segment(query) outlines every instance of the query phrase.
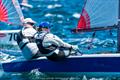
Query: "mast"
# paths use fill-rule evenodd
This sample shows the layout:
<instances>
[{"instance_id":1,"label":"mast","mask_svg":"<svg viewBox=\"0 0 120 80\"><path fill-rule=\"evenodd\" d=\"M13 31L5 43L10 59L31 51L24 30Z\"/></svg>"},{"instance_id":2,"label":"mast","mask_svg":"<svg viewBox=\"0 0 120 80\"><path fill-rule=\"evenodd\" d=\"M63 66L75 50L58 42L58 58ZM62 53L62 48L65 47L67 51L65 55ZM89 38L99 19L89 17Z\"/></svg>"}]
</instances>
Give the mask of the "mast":
<instances>
[{"instance_id":1,"label":"mast","mask_svg":"<svg viewBox=\"0 0 120 80\"><path fill-rule=\"evenodd\" d=\"M119 53L120 51L120 0L118 2L118 8L119 6L118 11L118 24L117 37L117 49Z\"/></svg>"}]
</instances>

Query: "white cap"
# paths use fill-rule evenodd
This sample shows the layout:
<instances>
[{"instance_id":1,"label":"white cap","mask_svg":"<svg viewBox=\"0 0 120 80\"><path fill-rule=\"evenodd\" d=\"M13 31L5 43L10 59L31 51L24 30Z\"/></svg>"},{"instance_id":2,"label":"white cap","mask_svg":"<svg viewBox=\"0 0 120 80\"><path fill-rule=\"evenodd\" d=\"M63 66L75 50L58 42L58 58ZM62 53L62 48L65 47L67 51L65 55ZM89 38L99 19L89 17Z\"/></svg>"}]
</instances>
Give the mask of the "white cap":
<instances>
[{"instance_id":1,"label":"white cap","mask_svg":"<svg viewBox=\"0 0 120 80\"><path fill-rule=\"evenodd\" d=\"M30 18L27 18L23 20L23 23L26 23L24 24L29 23L34 23L35 25L36 22Z\"/></svg>"}]
</instances>

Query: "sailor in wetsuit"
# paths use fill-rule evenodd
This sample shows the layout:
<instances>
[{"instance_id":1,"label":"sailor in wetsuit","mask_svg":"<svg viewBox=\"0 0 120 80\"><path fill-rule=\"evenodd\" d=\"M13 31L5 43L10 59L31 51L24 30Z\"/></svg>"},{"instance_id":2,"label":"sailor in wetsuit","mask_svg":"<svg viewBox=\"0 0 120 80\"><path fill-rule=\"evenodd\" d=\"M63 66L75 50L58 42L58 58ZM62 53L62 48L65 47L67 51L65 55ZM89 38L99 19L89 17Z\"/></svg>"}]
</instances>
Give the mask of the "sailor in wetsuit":
<instances>
[{"instance_id":1,"label":"sailor in wetsuit","mask_svg":"<svg viewBox=\"0 0 120 80\"><path fill-rule=\"evenodd\" d=\"M70 54L71 56L71 50L78 50L78 46L73 45L66 43L60 39L60 38L55 35L51 33L50 33L49 29L50 31L49 27L50 29L50 23L48 22L41 22L37 30L38 31L34 36L35 39L40 52L41 53L36 55L36 56L43 55L41 56L46 56L48 59L56 61L54 60L57 60L62 59L68 57Z\"/></svg>"},{"instance_id":2,"label":"sailor in wetsuit","mask_svg":"<svg viewBox=\"0 0 120 80\"><path fill-rule=\"evenodd\" d=\"M34 56L35 55L39 52L39 50L34 39L34 34L37 32L34 28L34 24L37 23L30 18L27 18L23 20L23 26L22 30L18 33L17 37L17 41L18 45L22 52L22 54L24 57L24 58L28 59L32 59Z\"/></svg>"}]
</instances>

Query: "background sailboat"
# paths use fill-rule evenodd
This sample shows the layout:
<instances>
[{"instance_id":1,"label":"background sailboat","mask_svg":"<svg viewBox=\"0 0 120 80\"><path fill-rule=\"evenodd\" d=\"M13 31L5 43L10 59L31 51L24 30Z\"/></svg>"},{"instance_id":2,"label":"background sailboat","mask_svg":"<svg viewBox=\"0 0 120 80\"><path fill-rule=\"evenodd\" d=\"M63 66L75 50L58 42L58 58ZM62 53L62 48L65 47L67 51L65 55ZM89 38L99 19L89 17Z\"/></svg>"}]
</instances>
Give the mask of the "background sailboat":
<instances>
[{"instance_id":1,"label":"background sailboat","mask_svg":"<svg viewBox=\"0 0 120 80\"><path fill-rule=\"evenodd\" d=\"M118 23L118 6L119 8L118 4L118 0L111 0L113 1L109 0L104 1L102 0L99 1L97 0L92 1L94 0L86 0L86 3L84 5L80 18L76 27L76 29L72 29L73 32L79 32L86 31L84 32L90 31L94 31L105 30L117 28L117 26L116 26Z\"/></svg>"}]
</instances>

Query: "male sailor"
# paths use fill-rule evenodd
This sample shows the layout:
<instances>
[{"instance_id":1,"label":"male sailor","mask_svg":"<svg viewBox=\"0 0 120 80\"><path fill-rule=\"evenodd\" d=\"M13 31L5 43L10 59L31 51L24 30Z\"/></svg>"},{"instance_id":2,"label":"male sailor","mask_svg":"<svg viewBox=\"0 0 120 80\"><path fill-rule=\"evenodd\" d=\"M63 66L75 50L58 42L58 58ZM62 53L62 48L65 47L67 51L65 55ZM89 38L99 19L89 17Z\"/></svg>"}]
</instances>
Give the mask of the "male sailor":
<instances>
[{"instance_id":1,"label":"male sailor","mask_svg":"<svg viewBox=\"0 0 120 80\"><path fill-rule=\"evenodd\" d=\"M78 46L73 45L66 43L60 39L60 38L55 35L51 33L50 32L50 23L48 22L41 22L37 30L38 31L35 35L34 37L35 39L40 52L41 53L36 55L36 56L43 55L41 56L45 56L49 59L52 60L56 61L54 60L58 60L68 57L70 54L71 56L71 51L74 50L78 50Z\"/></svg>"},{"instance_id":2,"label":"male sailor","mask_svg":"<svg viewBox=\"0 0 120 80\"><path fill-rule=\"evenodd\" d=\"M23 20L23 26L22 30L18 33L17 37L17 41L18 45L22 52L22 54L24 57L24 58L28 59L32 59L35 54L39 52L38 48L34 39L34 35L37 31L34 29L34 25L36 22L30 18L27 18Z\"/></svg>"},{"instance_id":3,"label":"male sailor","mask_svg":"<svg viewBox=\"0 0 120 80\"><path fill-rule=\"evenodd\" d=\"M38 30L37 28L38 32L35 30L34 25L36 22L34 21L30 18L26 18L25 20L24 18L23 24L23 28L18 34L17 38L17 42L20 48L25 59L30 60L30 59L34 59L39 57L46 56L48 59L56 61L54 60L57 60L68 57L70 54L71 56L71 50L77 50L78 48L77 46L71 45L62 41L60 38L55 35L53 35L53 34L49 32L50 24L48 22L44 22L40 23Z\"/></svg>"}]
</instances>

